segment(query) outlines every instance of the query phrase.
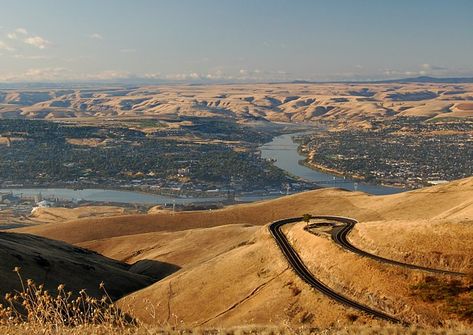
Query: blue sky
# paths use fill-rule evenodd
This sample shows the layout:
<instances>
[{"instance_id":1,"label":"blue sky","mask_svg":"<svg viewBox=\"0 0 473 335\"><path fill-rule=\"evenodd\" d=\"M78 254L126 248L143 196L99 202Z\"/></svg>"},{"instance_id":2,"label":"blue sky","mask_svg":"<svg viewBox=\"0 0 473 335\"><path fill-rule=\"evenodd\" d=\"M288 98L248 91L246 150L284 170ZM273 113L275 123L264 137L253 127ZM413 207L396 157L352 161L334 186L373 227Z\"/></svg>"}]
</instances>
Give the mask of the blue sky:
<instances>
[{"instance_id":1,"label":"blue sky","mask_svg":"<svg viewBox=\"0 0 473 335\"><path fill-rule=\"evenodd\" d=\"M362 80L405 77L421 75L448 76L473 76L473 1L463 0L177 0L0 0L0 81L47 81L118 80L136 77L163 80L269 81L302 79L309 80Z\"/></svg>"}]
</instances>

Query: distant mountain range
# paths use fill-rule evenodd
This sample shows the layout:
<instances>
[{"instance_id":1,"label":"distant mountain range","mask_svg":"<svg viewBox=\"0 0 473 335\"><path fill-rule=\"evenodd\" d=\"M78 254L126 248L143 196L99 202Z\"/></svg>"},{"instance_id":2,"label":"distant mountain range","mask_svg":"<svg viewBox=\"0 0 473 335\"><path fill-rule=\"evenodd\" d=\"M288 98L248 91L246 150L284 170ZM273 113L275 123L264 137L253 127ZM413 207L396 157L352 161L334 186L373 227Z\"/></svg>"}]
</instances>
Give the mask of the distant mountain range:
<instances>
[{"instance_id":1,"label":"distant mountain range","mask_svg":"<svg viewBox=\"0 0 473 335\"><path fill-rule=\"evenodd\" d=\"M404 83L473 83L473 77L464 77L454 78L456 77L448 78L441 78L426 76L421 76L417 77L391 80L379 81L381 83L397 83L395 82Z\"/></svg>"},{"instance_id":2,"label":"distant mountain range","mask_svg":"<svg viewBox=\"0 0 473 335\"><path fill-rule=\"evenodd\" d=\"M256 82L235 82L228 80L212 80L204 79L185 81L187 80L168 80L139 78L129 78L125 79L108 81L88 81L76 82L72 81L58 82L0 82L0 89L33 89L56 88L76 88L93 87L114 86L127 87L131 88L148 85L177 85L175 84L190 85L235 84L255 84ZM373 83L378 84L401 83L441 83L450 84L473 83L473 77L458 77L442 78L426 76L420 76L418 77L404 78L384 80L332 81L318 81L296 80L288 82L268 82L272 84L290 83L295 84L314 84L331 83L354 84L366 84Z\"/></svg>"},{"instance_id":3,"label":"distant mountain range","mask_svg":"<svg viewBox=\"0 0 473 335\"><path fill-rule=\"evenodd\" d=\"M354 83L358 84L377 83L381 84L386 83L447 83L457 84L462 83L473 83L473 77L460 77L442 78L426 76L418 76L420 77L415 77L395 79L384 80L368 81L337 81L332 83ZM299 84L304 83L324 83L322 82L310 81L300 80L297 80L290 82L293 83Z\"/></svg>"}]
</instances>

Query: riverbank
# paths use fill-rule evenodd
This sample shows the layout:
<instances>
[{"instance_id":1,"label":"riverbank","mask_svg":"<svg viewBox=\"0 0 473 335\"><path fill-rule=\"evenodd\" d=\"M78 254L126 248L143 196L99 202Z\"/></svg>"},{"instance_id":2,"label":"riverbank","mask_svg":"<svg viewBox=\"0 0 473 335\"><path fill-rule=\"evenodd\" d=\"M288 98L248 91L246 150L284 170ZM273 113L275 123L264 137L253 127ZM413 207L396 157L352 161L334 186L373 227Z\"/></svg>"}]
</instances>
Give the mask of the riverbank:
<instances>
[{"instance_id":1,"label":"riverbank","mask_svg":"<svg viewBox=\"0 0 473 335\"><path fill-rule=\"evenodd\" d=\"M360 181L364 181L363 177L347 174L344 173L344 172L334 169L326 167L322 165L305 160L301 160L300 163L301 164L311 169L325 173L334 175L340 177L348 177L351 179Z\"/></svg>"},{"instance_id":2,"label":"riverbank","mask_svg":"<svg viewBox=\"0 0 473 335\"><path fill-rule=\"evenodd\" d=\"M312 151L307 154L302 145L293 139L294 142L298 144L298 154L306 158L299 161L300 164L305 166L313 170L325 173L344 178L344 179L348 178L360 182L369 183L364 176L356 174L352 174L345 171L327 167L319 163L314 162L314 156L316 152ZM398 183L394 183L384 182L379 180L375 180L376 183L382 186L389 187L404 189L407 189L406 185Z\"/></svg>"},{"instance_id":3,"label":"riverbank","mask_svg":"<svg viewBox=\"0 0 473 335\"><path fill-rule=\"evenodd\" d=\"M357 175L351 174L338 170L326 167L322 165L304 160L305 161L301 161L301 164L315 171L320 171L326 173L335 175L341 177L349 178L361 182L367 182L364 177ZM379 185L387 187L397 188L401 189L405 189L407 185L403 185L398 183L387 183L379 181L376 181Z\"/></svg>"},{"instance_id":4,"label":"riverbank","mask_svg":"<svg viewBox=\"0 0 473 335\"><path fill-rule=\"evenodd\" d=\"M7 190L28 189L32 190L53 189L64 189L74 191L80 191L84 190L97 189L111 191L130 192L143 194L176 198L176 199L197 198L208 198L209 194L205 192L187 191L185 190L175 191L169 188L156 188L148 187L148 185L126 186L120 184L113 186L106 184L75 184L73 185L65 183L50 183L41 185L22 183L23 184L4 185L0 186L0 190ZM211 194L223 198L227 195L227 192L222 193Z\"/></svg>"},{"instance_id":5,"label":"riverbank","mask_svg":"<svg viewBox=\"0 0 473 335\"><path fill-rule=\"evenodd\" d=\"M287 172L288 174L316 184L321 187L337 187L352 191L360 191L375 195L381 195L399 193L407 190L397 187L386 186L382 184L368 183L358 176L351 177L344 174L340 171L332 171L321 166L320 169L315 166L308 166L304 162L308 161L304 153L300 151L299 144L293 139L308 132L300 133L286 134L276 137L270 142L260 147L261 157L270 160L279 168Z\"/></svg>"},{"instance_id":6,"label":"riverbank","mask_svg":"<svg viewBox=\"0 0 473 335\"><path fill-rule=\"evenodd\" d=\"M329 168L321 164L314 162L314 152L310 152L306 155L302 148L299 144L298 150L299 154L306 157L306 160L301 160L299 163L305 166L314 170L319 171L330 174L345 178L349 178L361 182L367 182L364 176L353 174L332 168ZM377 180L375 181L380 185L388 187L401 188L405 189L406 185L401 184L397 183L388 183Z\"/></svg>"}]
</instances>

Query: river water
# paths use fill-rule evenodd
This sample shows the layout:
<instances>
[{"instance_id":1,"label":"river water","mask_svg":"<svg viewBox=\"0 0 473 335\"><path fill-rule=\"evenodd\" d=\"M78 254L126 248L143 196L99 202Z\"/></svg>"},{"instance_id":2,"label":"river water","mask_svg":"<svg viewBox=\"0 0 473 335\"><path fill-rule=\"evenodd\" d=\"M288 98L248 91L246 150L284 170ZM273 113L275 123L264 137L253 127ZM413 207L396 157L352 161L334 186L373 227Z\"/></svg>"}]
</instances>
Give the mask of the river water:
<instances>
[{"instance_id":1,"label":"river water","mask_svg":"<svg viewBox=\"0 0 473 335\"><path fill-rule=\"evenodd\" d=\"M152 194L129 191L110 190L100 189L86 189L78 190L58 188L35 188L31 189L0 189L0 192L19 194L30 197L41 194L45 199L56 198L63 200L73 201L82 200L96 202L110 202L117 203L140 204L187 204L201 202L212 202L221 201L221 198L177 198Z\"/></svg>"},{"instance_id":2,"label":"river water","mask_svg":"<svg viewBox=\"0 0 473 335\"><path fill-rule=\"evenodd\" d=\"M276 137L270 142L260 147L262 158L271 159L275 160L275 165L293 175L309 181L315 182L322 187L338 187L353 191L357 190L376 195L382 195L398 193L405 191L405 189L384 186L380 185L365 183L312 169L300 164L299 161L306 158L298 153L298 144L293 141L292 137L303 133L297 134L287 134Z\"/></svg>"},{"instance_id":3,"label":"river water","mask_svg":"<svg viewBox=\"0 0 473 335\"><path fill-rule=\"evenodd\" d=\"M334 175L311 169L300 164L299 161L306 158L297 152L298 146L291 138L298 134L286 134L274 138L272 141L260 147L261 153L263 158L275 160L275 165L293 175L309 181L316 181L319 186L326 187L338 187L350 190L359 190L368 193L378 195L392 194L405 191L404 189L388 187L374 184L362 183ZM21 194L30 197L40 194L45 198L56 198L69 201L80 200L100 202L105 202L152 205L159 204L170 204L174 203L180 205L203 202L218 202L226 199L216 197L200 198L177 198L152 194L128 191L97 189L88 189L78 190L59 188L36 188L32 189L0 189L0 193L7 192L11 192L18 195ZM273 198L277 196L257 195L239 196L238 201L245 201L249 202Z\"/></svg>"},{"instance_id":4,"label":"river water","mask_svg":"<svg viewBox=\"0 0 473 335\"><path fill-rule=\"evenodd\" d=\"M81 200L95 202L118 203L149 205L158 205L171 204L182 205L202 203L212 203L225 201L228 199L224 197L172 197L140 192L100 189L86 189L78 190L63 188L10 188L8 189L0 189L0 193L12 193L16 195L21 195L25 197L33 197L41 194L44 199L56 199L70 201L79 201ZM276 195L266 195L243 195L236 197L236 200L243 202L250 202L273 199Z\"/></svg>"}]
</instances>

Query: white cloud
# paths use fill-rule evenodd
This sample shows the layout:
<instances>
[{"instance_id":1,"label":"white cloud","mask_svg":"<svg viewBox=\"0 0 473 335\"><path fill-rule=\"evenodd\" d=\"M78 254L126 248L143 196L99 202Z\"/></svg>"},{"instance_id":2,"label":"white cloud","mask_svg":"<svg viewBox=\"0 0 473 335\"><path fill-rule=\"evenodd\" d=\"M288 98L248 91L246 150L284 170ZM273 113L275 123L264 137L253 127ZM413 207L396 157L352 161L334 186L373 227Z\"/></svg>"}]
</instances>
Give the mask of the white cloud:
<instances>
[{"instance_id":1,"label":"white cloud","mask_svg":"<svg viewBox=\"0 0 473 335\"><path fill-rule=\"evenodd\" d=\"M15 40L19 38L19 35L27 36L28 34L27 30L24 28L18 28L14 30L16 31L11 32L7 34L7 37L12 40Z\"/></svg>"},{"instance_id":2,"label":"white cloud","mask_svg":"<svg viewBox=\"0 0 473 335\"><path fill-rule=\"evenodd\" d=\"M26 35L28 34L27 30L24 28L18 28L14 31L19 34Z\"/></svg>"},{"instance_id":3,"label":"white cloud","mask_svg":"<svg viewBox=\"0 0 473 335\"><path fill-rule=\"evenodd\" d=\"M53 68L49 67L47 68L36 68L30 69L24 73L23 77L29 81L46 80L48 81L61 80L67 76L71 72L65 68L59 67L55 67Z\"/></svg>"},{"instance_id":4,"label":"white cloud","mask_svg":"<svg viewBox=\"0 0 473 335\"><path fill-rule=\"evenodd\" d=\"M161 73L145 73L143 76L144 78L149 79L161 79L162 77Z\"/></svg>"},{"instance_id":5,"label":"white cloud","mask_svg":"<svg viewBox=\"0 0 473 335\"><path fill-rule=\"evenodd\" d=\"M412 75L412 73L408 74L411 71L403 71L392 69L387 69L383 71L384 76L389 77L404 75Z\"/></svg>"},{"instance_id":6,"label":"white cloud","mask_svg":"<svg viewBox=\"0 0 473 335\"><path fill-rule=\"evenodd\" d=\"M268 70L256 69L250 70L246 69L242 69L238 71L238 75L234 77L228 75L225 79L235 79L243 81L274 81L287 80L291 75L286 71L281 69L275 70Z\"/></svg>"},{"instance_id":7,"label":"white cloud","mask_svg":"<svg viewBox=\"0 0 473 335\"><path fill-rule=\"evenodd\" d=\"M444 71L449 70L445 67L439 66L426 63L422 64L421 63L421 68L426 71Z\"/></svg>"},{"instance_id":8,"label":"white cloud","mask_svg":"<svg viewBox=\"0 0 473 335\"><path fill-rule=\"evenodd\" d=\"M34 60L47 59L49 59L52 58L44 55L29 55L19 54L15 54L13 57L17 59Z\"/></svg>"},{"instance_id":9,"label":"white cloud","mask_svg":"<svg viewBox=\"0 0 473 335\"><path fill-rule=\"evenodd\" d=\"M22 73L8 74L0 74L0 82L54 82L77 81L101 81L125 79L133 77L133 75L127 72L121 71L105 71L97 73L79 73L69 70L71 69L60 67L47 67L43 68L32 68Z\"/></svg>"},{"instance_id":10,"label":"white cloud","mask_svg":"<svg viewBox=\"0 0 473 335\"><path fill-rule=\"evenodd\" d=\"M409 69L403 70L399 69L395 70L391 69L384 70L384 76L392 78L406 77L429 76L437 76L452 75L456 71L440 66L438 66L427 63L419 64L418 67L413 69Z\"/></svg>"},{"instance_id":11,"label":"white cloud","mask_svg":"<svg viewBox=\"0 0 473 335\"><path fill-rule=\"evenodd\" d=\"M101 34L97 33L92 33L89 37L93 39L95 39L102 40L103 38L103 36Z\"/></svg>"},{"instance_id":12,"label":"white cloud","mask_svg":"<svg viewBox=\"0 0 473 335\"><path fill-rule=\"evenodd\" d=\"M165 78L169 80L184 80L188 79L188 74L168 74L164 76L166 77Z\"/></svg>"},{"instance_id":13,"label":"white cloud","mask_svg":"<svg viewBox=\"0 0 473 335\"><path fill-rule=\"evenodd\" d=\"M129 78L132 76L129 72L123 71L119 71L110 70L92 74L86 74L85 76L81 76L80 80L106 80L125 79Z\"/></svg>"},{"instance_id":14,"label":"white cloud","mask_svg":"<svg viewBox=\"0 0 473 335\"><path fill-rule=\"evenodd\" d=\"M49 81L60 81L65 79L70 75L70 71L64 68L58 67L53 68L49 67L47 68L32 68L22 73L16 74L6 74L0 75L0 81L13 82L25 81L26 82Z\"/></svg>"},{"instance_id":15,"label":"white cloud","mask_svg":"<svg viewBox=\"0 0 473 335\"><path fill-rule=\"evenodd\" d=\"M183 81L188 80L200 80L207 79L211 80L224 79L228 79L231 77L224 76L222 72L219 70L212 73L206 73L208 74L194 72L188 73L176 73L166 74L159 77L162 78L169 80Z\"/></svg>"},{"instance_id":16,"label":"white cloud","mask_svg":"<svg viewBox=\"0 0 473 335\"><path fill-rule=\"evenodd\" d=\"M39 36L32 36L25 38L24 42L27 44L34 46L40 49L45 49L50 43L49 41Z\"/></svg>"},{"instance_id":17,"label":"white cloud","mask_svg":"<svg viewBox=\"0 0 473 335\"><path fill-rule=\"evenodd\" d=\"M218 68L212 71L204 73L193 72L183 73L152 74L137 75L136 78L157 79L163 79L177 81L238 81L236 82L246 81L251 82L251 81L274 80L287 80L291 74L283 70L267 71L259 69L254 69L252 70L243 68L234 72L229 73L220 68Z\"/></svg>"},{"instance_id":18,"label":"white cloud","mask_svg":"<svg viewBox=\"0 0 473 335\"><path fill-rule=\"evenodd\" d=\"M17 40L22 42L26 44L34 46L40 49L44 49L49 45L51 44L48 40L40 36L36 35L30 35L26 29L24 28L18 28L11 32L7 33L7 35L6 35L10 40L15 41Z\"/></svg>"},{"instance_id":19,"label":"white cloud","mask_svg":"<svg viewBox=\"0 0 473 335\"><path fill-rule=\"evenodd\" d=\"M15 51L15 49L6 43L0 40L0 50L8 51L10 52Z\"/></svg>"}]
</instances>

